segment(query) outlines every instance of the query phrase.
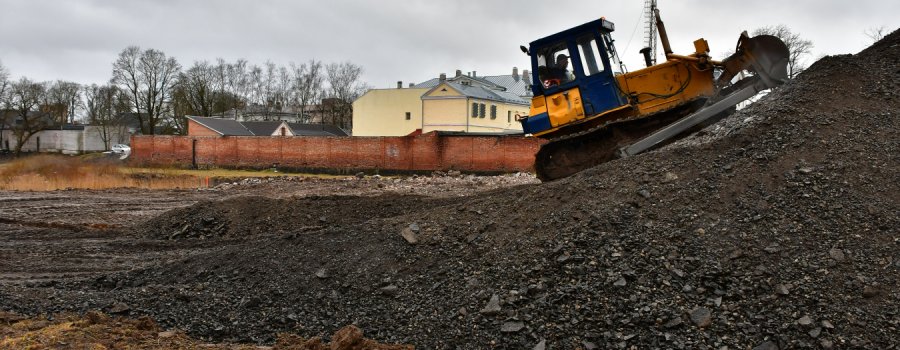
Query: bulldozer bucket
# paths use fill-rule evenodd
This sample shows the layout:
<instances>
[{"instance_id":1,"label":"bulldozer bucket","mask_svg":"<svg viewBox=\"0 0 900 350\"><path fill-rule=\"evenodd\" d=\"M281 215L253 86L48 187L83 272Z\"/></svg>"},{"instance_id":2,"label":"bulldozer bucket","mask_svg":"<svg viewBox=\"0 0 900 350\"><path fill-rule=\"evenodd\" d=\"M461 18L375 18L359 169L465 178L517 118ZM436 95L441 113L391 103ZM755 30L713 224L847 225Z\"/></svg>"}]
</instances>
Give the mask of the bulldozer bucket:
<instances>
[{"instance_id":1,"label":"bulldozer bucket","mask_svg":"<svg viewBox=\"0 0 900 350\"><path fill-rule=\"evenodd\" d=\"M731 84L731 80L743 70L747 70L758 76L769 87L777 86L787 81L788 77L787 69L789 60L789 51L781 39L770 35L761 35L751 38L745 32L740 35L735 53L722 61L723 74L717 78L717 86L725 87Z\"/></svg>"},{"instance_id":2,"label":"bulldozer bucket","mask_svg":"<svg viewBox=\"0 0 900 350\"><path fill-rule=\"evenodd\" d=\"M790 57L789 50L782 40L774 36L768 35L760 35L752 38L743 37L740 44L752 68L750 70L758 74L768 87L773 87L782 84L788 80L788 73L787 69Z\"/></svg>"}]
</instances>

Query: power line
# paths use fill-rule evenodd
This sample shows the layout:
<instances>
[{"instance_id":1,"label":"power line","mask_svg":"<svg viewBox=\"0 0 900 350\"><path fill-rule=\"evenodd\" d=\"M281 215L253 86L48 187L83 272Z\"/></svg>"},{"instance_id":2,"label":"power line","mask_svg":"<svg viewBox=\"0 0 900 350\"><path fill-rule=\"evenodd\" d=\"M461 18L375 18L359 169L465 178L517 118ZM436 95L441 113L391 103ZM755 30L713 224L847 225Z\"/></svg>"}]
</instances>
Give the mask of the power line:
<instances>
[{"instance_id":1,"label":"power line","mask_svg":"<svg viewBox=\"0 0 900 350\"><path fill-rule=\"evenodd\" d=\"M637 21L635 21L635 25L632 33L630 37L629 36L629 41L625 47L624 51L622 52L627 52L629 47L632 42L637 29L641 22L641 20L644 16L644 8L642 8L642 10Z\"/></svg>"}]
</instances>

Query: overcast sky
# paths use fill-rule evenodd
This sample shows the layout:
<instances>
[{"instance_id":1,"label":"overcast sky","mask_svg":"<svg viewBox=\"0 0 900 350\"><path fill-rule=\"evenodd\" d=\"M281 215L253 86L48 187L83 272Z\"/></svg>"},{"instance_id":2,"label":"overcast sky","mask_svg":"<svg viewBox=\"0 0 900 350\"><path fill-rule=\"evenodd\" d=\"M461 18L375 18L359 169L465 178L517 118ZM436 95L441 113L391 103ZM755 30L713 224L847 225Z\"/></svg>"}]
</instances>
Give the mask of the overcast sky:
<instances>
[{"instance_id":1,"label":"overcast sky","mask_svg":"<svg viewBox=\"0 0 900 350\"><path fill-rule=\"evenodd\" d=\"M527 70L529 62L517 46L602 16L616 24L615 37L620 54L631 70L640 69L643 26L642 0L606 0L602 1L400 0L357 1L333 0L0 0L0 60L15 79L23 76L40 81L61 79L84 83L104 83L111 75L111 65L120 51L129 45L158 49L175 58L186 68L199 60L215 60L218 56L231 62L242 57L259 66L268 60L280 65L314 59L326 62L350 61L364 67L364 80L377 88L394 87L399 79L406 83L423 81L444 73L477 71L479 75L509 74L514 66ZM871 42L863 32L873 27L897 28L900 0L753 0L658 0L675 53L691 53L693 40L702 37L708 39L713 56L732 49L741 31L783 23L814 43L814 57L858 52Z\"/></svg>"}]
</instances>

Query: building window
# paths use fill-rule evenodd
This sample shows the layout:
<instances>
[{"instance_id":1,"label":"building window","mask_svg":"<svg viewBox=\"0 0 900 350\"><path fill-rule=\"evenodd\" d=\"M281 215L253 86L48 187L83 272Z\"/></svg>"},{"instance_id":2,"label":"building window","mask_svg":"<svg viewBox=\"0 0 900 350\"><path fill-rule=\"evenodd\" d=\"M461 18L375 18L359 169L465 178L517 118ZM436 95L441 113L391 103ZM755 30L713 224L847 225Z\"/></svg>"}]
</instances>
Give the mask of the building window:
<instances>
[{"instance_id":1,"label":"building window","mask_svg":"<svg viewBox=\"0 0 900 350\"><path fill-rule=\"evenodd\" d=\"M486 105L483 103L482 102L479 106L480 116L480 118L484 118L486 115Z\"/></svg>"},{"instance_id":2,"label":"building window","mask_svg":"<svg viewBox=\"0 0 900 350\"><path fill-rule=\"evenodd\" d=\"M507 122L510 123L512 122L512 111L508 111L508 115Z\"/></svg>"},{"instance_id":3,"label":"building window","mask_svg":"<svg viewBox=\"0 0 900 350\"><path fill-rule=\"evenodd\" d=\"M495 105L491 105L491 119L494 120L497 118L497 106Z\"/></svg>"},{"instance_id":4,"label":"building window","mask_svg":"<svg viewBox=\"0 0 900 350\"><path fill-rule=\"evenodd\" d=\"M478 103L473 103L472 106L472 118L477 118L479 109L478 107Z\"/></svg>"},{"instance_id":5,"label":"building window","mask_svg":"<svg viewBox=\"0 0 900 350\"><path fill-rule=\"evenodd\" d=\"M405 119L407 120L411 120L411 112L406 112L405 115Z\"/></svg>"}]
</instances>

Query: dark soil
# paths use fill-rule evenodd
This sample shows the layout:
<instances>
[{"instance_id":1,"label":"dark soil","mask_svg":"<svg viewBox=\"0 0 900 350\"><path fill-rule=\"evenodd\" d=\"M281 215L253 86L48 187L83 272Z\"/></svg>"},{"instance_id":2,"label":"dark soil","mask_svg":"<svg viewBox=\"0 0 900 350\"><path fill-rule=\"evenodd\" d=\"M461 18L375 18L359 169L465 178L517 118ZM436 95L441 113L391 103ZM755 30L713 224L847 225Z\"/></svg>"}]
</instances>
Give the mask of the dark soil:
<instances>
[{"instance_id":1,"label":"dark soil","mask_svg":"<svg viewBox=\"0 0 900 350\"><path fill-rule=\"evenodd\" d=\"M83 316L77 315L55 315L46 318L38 317L29 319L15 314L0 312L0 349L103 349L166 350L195 349L218 350L260 350L260 347L250 345L218 344L202 343L190 338L180 331L164 331L151 319L145 316L138 319L131 319L123 317L112 317L92 310ZM362 331L353 326L347 326L334 333L331 344L324 342L320 337L304 338L289 334L280 334L274 346L265 349L278 350L412 350L413 346L403 345L383 345L363 337Z\"/></svg>"},{"instance_id":2,"label":"dark soil","mask_svg":"<svg viewBox=\"0 0 900 350\"><path fill-rule=\"evenodd\" d=\"M374 219L396 216L449 204L453 200L447 199L434 199L418 196L382 195L373 197L345 196L332 196L328 197L314 196L286 199L274 199L263 197L241 197L225 201L206 201L159 216L135 227L133 231L139 236L161 239L181 239L244 238L275 235L288 235L295 236L300 233L321 230L327 227L332 228L355 225Z\"/></svg>"},{"instance_id":3,"label":"dark soil","mask_svg":"<svg viewBox=\"0 0 900 350\"><path fill-rule=\"evenodd\" d=\"M206 237L207 247L187 257L162 260L139 269L39 286L0 284L0 307L27 314L98 309L133 315L150 315L165 327L177 327L203 339L272 343L276 332L294 332L304 336L328 334L353 323L377 341L415 345L422 349L628 349L635 348L712 349L897 348L900 323L900 136L900 32L896 32L858 55L825 57L793 81L699 135L648 154L608 163L556 182L495 190L462 198L437 200L418 197L316 197L275 200L260 198L230 199L169 212L135 229L136 234L163 239ZM223 227L198 225L208 216ZM184 235L171 235L187 225Z\"/></svg>"}]
</instances>

